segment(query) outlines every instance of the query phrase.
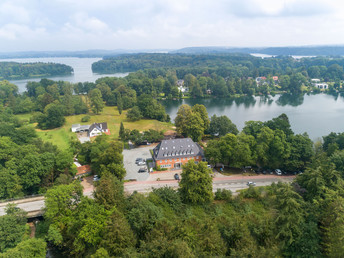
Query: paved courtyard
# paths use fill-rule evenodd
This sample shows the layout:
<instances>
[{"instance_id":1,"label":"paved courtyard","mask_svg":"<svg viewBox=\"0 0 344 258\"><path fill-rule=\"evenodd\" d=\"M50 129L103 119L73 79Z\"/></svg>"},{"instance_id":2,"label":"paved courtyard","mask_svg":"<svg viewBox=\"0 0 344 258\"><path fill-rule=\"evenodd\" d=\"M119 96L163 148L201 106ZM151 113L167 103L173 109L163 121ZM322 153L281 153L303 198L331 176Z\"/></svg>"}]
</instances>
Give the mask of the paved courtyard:
<instances>
[{"instance_id":1,"label":"paved courtyard","mask_svg":"<svg viewBox=\"0 0 344 258\"><path fill-rule=\"evenodd\" d=\"M125 168L127 173L124 179L126 180L135 179L138 181L144 181L148 179L149 175L148 170L146 171L148 172L138 173L139 168L142 167L147 167L145 166L139 166L135 164L136 158L151 159L152 157L150 153L150 149L152 149L157 145L150 145L148 146L147 146L136 148L130 150L124 149L122 155L123 153L123 157L124 167Z\"/></svg>"}]
</instances>

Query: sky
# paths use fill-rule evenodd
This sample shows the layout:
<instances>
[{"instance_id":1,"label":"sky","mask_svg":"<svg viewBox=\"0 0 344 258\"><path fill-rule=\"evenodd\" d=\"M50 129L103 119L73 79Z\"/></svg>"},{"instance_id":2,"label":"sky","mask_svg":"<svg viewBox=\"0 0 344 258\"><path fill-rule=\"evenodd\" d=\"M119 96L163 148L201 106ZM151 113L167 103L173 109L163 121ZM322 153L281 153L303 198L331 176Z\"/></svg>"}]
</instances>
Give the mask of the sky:
<instances>
[{"instance_id":1,"label":"sky","mask_svg":"<svg viewBox=\"0 0 344 258\"><path fill-rule=\"evenodd\" d=\"M109 50L124 49L177 49L185 47L214 46L237 47L299 46L310 45L344 45L344 1L338 0L0 0L0 52L34 51L105 49Z\"/></svg>"}]
</instances>

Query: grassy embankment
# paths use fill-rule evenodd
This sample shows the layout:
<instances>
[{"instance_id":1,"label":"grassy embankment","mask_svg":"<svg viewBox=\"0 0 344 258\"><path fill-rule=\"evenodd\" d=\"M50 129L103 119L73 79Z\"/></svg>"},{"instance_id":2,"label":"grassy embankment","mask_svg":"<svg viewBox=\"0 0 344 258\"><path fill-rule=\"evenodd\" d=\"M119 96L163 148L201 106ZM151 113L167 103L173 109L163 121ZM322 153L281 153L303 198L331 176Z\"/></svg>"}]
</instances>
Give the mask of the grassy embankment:
<instances>
[{"instance_id":1,"label":"grassy embankment","mask_svg":"<svg viewBox=\"0 0 344 258\"><path fill-rule=\"evenodd\" d=\"M91 118L89 122L81 123L81 118L86 114L70 116L66 116L66 124L62 127L50 130L44 130L36 129L39 136L41 138L45 141L49 141L56 145L61 149L65 149L68 148L71 136L76 138L76 134L71 132L71 128L72 124L91 124L95 122L107 122L111 133L111 137L118 138L119 133L120 123L123 122L125 128L131 130L136 129L140 131L143 131L151 129L164 131L172 129L172 124L160 122L156 120L152 120L144 119L138 121L132 122L127 121L126 116L126 111L123 111L121 115L119 113L117 107L105 107L102 113L98 115L90 114ZM22 115L18 115L19 119L29 120L31 115L29 114Z\"/></svg>"}]
</instances>

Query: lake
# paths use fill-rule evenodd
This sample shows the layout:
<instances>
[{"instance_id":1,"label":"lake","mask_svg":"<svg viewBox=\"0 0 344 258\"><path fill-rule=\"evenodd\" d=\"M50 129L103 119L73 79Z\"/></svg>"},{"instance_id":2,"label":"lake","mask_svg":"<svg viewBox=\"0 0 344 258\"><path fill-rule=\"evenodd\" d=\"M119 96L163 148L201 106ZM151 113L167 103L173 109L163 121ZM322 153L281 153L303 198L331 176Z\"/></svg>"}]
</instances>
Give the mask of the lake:
<instances>
[{"instance_id":1,"label":"lake","mask_svg":"<svg viewBox=\"0 0 344 258\"><path fill-rule=\"evenodd\" d=\"M51 63L56 63L65 64L71 66L74 70L74 74L65 76L43 77L57 81L61 80L66 81L73 83L80 82L95 82L99 78L108 76L117 77L124 77L129 74L127 73L103 74L92 73L91 64L98 61L102 58L87 58L65 57L57 58L51 57L53 58L34 58L12 59L0 59L0 62L8 61L12 61L22 63L32 63L36 62ZM9 80L9 81L14 84L18 86L19 92L24 92L26 89L26 85L28 81L35 81L37 82L41 80L41 78L29 78L31 79Z\"/></svg>"},{"instance_id":2,"label":"lake","mask_svg":"<svg viewBox=\"0 0 344 258\"><path fill-rule=\"evenodd\" d=\"M327 135L331 132L344 132L344 96L339 94L335 96L326 94L306 95L297 96L285 95L279 95L267 97L243 97L235 99L222 98L212 99L197 99L167 100L162 102L171 118L173 122L180 105L185 104L192 106L196 104L202 104L206 106L210 118L214 113L218 116L224 115L228 116L240 131L244 126L246 121L253 120L258 121L267 121L284 113L288 116L293 131L297 134L307 132L312 140L317 140L321 137Z\"/></svg>"}]
</instances>

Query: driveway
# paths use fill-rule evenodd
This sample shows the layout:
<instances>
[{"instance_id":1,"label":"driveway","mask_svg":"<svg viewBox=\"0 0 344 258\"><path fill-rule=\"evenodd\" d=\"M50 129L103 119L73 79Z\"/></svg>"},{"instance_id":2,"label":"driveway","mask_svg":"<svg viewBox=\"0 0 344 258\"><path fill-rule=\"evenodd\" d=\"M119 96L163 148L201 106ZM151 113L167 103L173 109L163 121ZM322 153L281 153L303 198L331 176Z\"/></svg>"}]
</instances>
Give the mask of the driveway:
<instances>
[{"instance_id":1,"label":"driveway","mask_svg":"<svg viewBox=\"0 0 344 258\"><path fill-rule=\"evenodd\" d=\"M127 180L133 179L139 181L145 181L149 178L149 174L148 172L138 173L138 171L140 167L136 163L135 165L136 158L150 159L152 157L150 153L150 149L154 149L155 145L151 145L147 146L136 148L129 150L125 149L122 153L123 155L124 169L125 167L127 173L124 179Z\"/></svg>"}]
</instances>

